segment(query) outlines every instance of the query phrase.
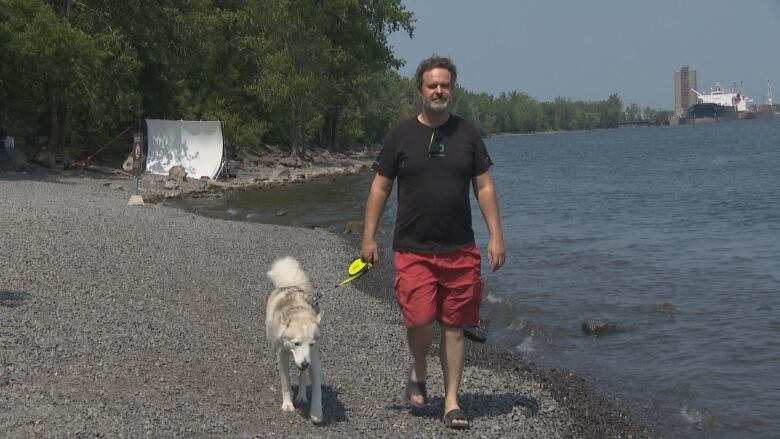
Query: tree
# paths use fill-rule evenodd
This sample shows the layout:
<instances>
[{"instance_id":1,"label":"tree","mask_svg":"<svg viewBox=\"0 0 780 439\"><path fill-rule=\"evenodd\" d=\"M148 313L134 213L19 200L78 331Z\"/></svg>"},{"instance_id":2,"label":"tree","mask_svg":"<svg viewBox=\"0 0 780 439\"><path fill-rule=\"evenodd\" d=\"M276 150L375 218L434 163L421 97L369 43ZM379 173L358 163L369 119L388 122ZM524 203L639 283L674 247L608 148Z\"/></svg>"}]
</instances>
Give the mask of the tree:
<instances>
[{"instance_id":1,"label":"tree","mask_svg":"<svg viewBox=\"0 0 780 439\"><path fill-rule=\"evenodd\" d=\"M370 91L360 87L369 79L399 65L387 43L387 35L391 32L403 28L411 33L411 13L406 11L399 0L335 0L314 2L303 0L265 1L256 3L255 16L263 16L258 34L265 36L253 44L257 58L257 76L250 89L251 93L259 98L287 122L291 154L300 154L303 141L318 136L324 145L335 149L339 148L339 127L353 123L343 117L346 113L351 119L360 119L364 105L359 103Z\"/></svg>"},{"instance_id":2,"label":"tree","mask_svg":"<svg viewBox=\"0 0 780 439\"><path fill-rule=\"evenodd\" d=\"M79 14L72 2L56 2L57 10L64 16L59 16L52 6L40 0L5 0L4 11L10 17L2 25L2 33L9 36L5 44L8 58L4 62L14 69L5 86L8 105L17 114L14 118L18 129L35 130L41 117L48 120L49 146L56 150L64 139L68 145L90 142L93 135L113 129L120 120L130 120L138 107L137 96L134 91L134 76L138 66L134 51L129 47L121 34L108 29L91 35L70 22Z\"/></svg>"},{"instance_id":3,"label":"tree","mask_svg":"<svg viewBox=\"0 0 780 439\"><path fill-rule=\"evenodd\" d=\"M397 68L401 66L401 61L395 57L387 41L388 34L402 29L413 36L412 13L406 10L399 0L333 0L324 3L320 18L324 32L329 44L328 73L323 84L323 97L325 104L324 124L322 136L322 145L335 150L340 149L340 138L348 142L355 139L350 136L340 136L338 127L351 122L343 118L345 111L352 113L351 118L360 118L361 101L366 102L372 100L373 88L376 84L369 81L379 78L390 68Z\"/></svg>"},{"instance_id":4,"label":"tree","mask_svg":"<svg viewBox=\"0 0 780 439\"><path fill-rule=\"evenodd\" d=\"M264 17L258 24L258 34L263 36L251 47L255 50L257 72L255 80L248 88L248 92L260 99L274 112L280 115L287 125L291 155L303 155L302 139L304 127L323 107L319 84L326 73L328 41L317 28L317 12L319 2L310 2L303 0L286 0L272 1L257 1L252 7L252 17Z\"/></svg>"},{"instance_id":5,"label":"tree","mask_svg":"<svg viewBox=\"0 0 780 439\"><path fill-rule=\"evenodd\" d=\"M624 117L626 121L635 121L641 119L641 110L638 104L632 103L626 107L624 112L625 116Z\"/></svg>"},{"instance_id":6,"label":"tree","mask_svg":"<svg viewBox=\"0 0 780 439\"><path fill-rule=\"evenodd\" d=\"M621 100L617 94L611 94L608 99L604 101L600 101L597 105L599 117L602 123L601 128L616 128L623 119L622 103Z\"/></svg>"}]
</instances>

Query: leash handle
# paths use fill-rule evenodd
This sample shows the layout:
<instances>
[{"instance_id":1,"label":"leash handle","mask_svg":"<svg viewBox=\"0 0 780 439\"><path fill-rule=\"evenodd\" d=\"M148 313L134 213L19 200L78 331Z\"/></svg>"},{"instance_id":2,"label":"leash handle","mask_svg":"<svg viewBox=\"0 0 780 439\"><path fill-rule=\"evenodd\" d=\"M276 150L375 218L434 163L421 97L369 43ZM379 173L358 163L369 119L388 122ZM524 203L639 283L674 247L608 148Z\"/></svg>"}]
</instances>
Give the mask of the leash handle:
<instances>
[{"instance_id":1,"label":"leash handle","mask_svg":"<svg viewBox=\"0 0 780 439\"><path fill-rule=\"evenodd\" d=\"M353 260L348 269L348 277L335 285L316 294L313 299L313 303L316 305L320 299L324 294L334 290L335 289L350 282L364 274L373 267L373 264L365 262L359 257Z\"/></svg>"},{"instance_id":2,"label":"leash handle","mask_svg":"<svg viewBox=\"0 0 780 439\"><path fill-rule=\"evenodd\" d=\"M366 271L372 268L373 264L369 262L364 262L362 258L359 257L352 261L349 267L348 272L348 276L353 276L364 273Z\"/></svg>"}]
</instances>

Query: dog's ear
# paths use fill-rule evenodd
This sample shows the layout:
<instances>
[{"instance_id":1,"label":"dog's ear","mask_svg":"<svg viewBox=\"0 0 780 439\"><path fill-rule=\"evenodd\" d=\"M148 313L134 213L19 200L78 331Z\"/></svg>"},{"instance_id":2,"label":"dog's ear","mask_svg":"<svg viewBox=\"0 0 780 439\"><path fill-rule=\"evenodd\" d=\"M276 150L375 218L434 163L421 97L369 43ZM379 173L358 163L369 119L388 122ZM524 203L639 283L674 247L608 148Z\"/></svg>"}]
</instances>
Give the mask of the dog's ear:
<instances>
[{"instance_id":1,"label":"dog's ear","mask_svg":"<svg viewBox=\"0 0 780 439\"><path fill-rule=\"evenodd\" d=\"M318 326L321 323L322 311L320 311L316 316L314 320Z\"/></svg>"}]
</instances>

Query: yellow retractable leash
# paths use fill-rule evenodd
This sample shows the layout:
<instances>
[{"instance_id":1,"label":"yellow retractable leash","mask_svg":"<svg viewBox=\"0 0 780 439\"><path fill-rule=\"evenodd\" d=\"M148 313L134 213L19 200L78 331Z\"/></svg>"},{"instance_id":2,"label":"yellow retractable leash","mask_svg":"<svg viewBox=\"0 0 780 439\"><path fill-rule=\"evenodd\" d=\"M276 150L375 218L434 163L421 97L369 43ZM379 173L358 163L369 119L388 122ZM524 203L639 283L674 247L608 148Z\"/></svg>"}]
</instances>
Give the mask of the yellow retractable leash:
<instances>
[{"instance_id":1,"label":"yellow retractable leash","mask_svg":"<svg viewBox=\"0 0 780 439\"><path fill-rule=\"evenodd\" d=\"M348 269L348 277L335 285L335 286L329 288L316 294L313 299L313 305L317 306L320 298L326 293L331 291L356 279L364 274L373 268L373 264L365 262L359 257L353 260Z\"/></svg>"},{"instance_id":2,"label":"yellow retractable leash","mask_svg":"<svg viewBox=\"0 0 780 439\"><path fill-rule=\"evenodd\" d=\"M362 258L358 257L351 263L348 269L348 273L349 277L337 285L342 285L349 282L362 275L372 268L373 268L373 264L369 263L363 261Z\"/></svg>"}]
</instances>

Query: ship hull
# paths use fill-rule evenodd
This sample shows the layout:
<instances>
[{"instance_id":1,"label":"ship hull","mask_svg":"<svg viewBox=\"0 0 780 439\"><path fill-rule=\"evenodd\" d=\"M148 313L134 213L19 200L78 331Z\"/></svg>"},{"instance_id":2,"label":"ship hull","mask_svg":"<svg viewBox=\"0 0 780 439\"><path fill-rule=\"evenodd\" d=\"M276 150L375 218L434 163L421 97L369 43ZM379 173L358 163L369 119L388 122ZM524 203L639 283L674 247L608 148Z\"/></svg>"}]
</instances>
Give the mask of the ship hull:
<instances>
[{"instance_id":1,"label":"ship hull","mask_svg":"<svg viewBox=\"0 0 780 439\"><path fill-rule=\"evenodd\" d=\"M757 107L756 111L752 112L750 118L761 119L775 118L775 112L773 106L767 105L761 105Z\"/></svg>"},{"instance_id":2,"label":"ship hull","mask_svg":"<svg viewBox=\"0 0 780 439\"><path fill-rule=\"evenodd\" d=\"M712 103L697 103L689 108L684 118L680 118L679 124L704 124L738 120L738 115L734 108Z\"/></svg>"}]
</instances>

